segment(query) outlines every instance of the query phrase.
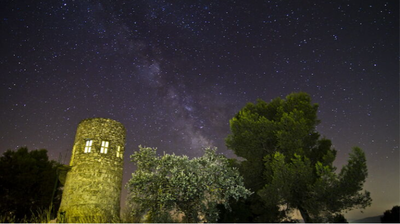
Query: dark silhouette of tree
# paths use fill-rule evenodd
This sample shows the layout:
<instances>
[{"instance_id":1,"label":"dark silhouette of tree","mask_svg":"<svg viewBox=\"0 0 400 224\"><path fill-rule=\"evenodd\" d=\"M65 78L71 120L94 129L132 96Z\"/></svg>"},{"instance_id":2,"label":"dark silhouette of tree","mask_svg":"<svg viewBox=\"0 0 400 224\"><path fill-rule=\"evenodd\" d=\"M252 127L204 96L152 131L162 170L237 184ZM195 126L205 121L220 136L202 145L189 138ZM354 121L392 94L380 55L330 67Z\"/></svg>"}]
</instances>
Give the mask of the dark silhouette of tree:
<instances>
[{"instance_id":1,"label":"dark silhouette of tree","mask_svg":"<svg viewBox=\"0 0 400 224\"><path fill-rule=\"evenodd\" d=\"M219 212L219 218L216 222L223 223L244 223L249 221L247 220L252 220L252 214L250 209L249 208L250 205L248 200L241 199L237 201L235 200L230 200L230 204L231 210L227 209L221 204L218 205L217 208Z\"/></svg>"},{"instance_id":2,"label":"dark silhouette of tree","mask_svg":"<svg viewBox=\"0 0 400 224\"><path fill-rule=\"evenodd\" d=\"M32 215L37 215L37 212L42 212L49 209L51 203L55 212L61 200L61 191L58 189L54 190L58 181L57 172L58 163L54 161L49 161L47 154L47 150L43 149L30 151L25 147L21 147L17 151L7 150L0 158L0 213L6 220L18 222L24 220L29 220Z\"/></svg>"},{"instance_id":3,"label":"dark silhouette of tree","mask_svg":"<svg viewBox=\"0 0 400 224\"><path fill-rule=\"evenodd\" d=\"M400 223L400 206L394 206L391 210L387 210L385 211L383 216L380 218L382 223Z\"/></svg>"},{"instance_id":4,"label":"dark silhouette of tree","mask_svg":"<svg viewBox=\"0 0 400 224\"><path fill-rule=\"evenodd\" d=\"M348 223L347 219L341 214L337 214L330 217L327 217L327 220L325 220L329 223Z\"/></svg>"},{"instance_id":5,"label":"dark silhouette of tree","mask_svg":"<svg viewBox=\"0 0 400 224\"><path fill-rule=\"evenodd\" d=\"M321 122L317 119L318 104L312 104L310 96L306 93L292 93L284 99L275 98L269 104L259 99L256 104L249 103L234 116L230 121L231 134L226 139L227 146L234 151L236 155L245 158L240 164L240 170L245 182L245 186L256 193L250 197L250 206L247 207L252 210L253 220L247 221L264 222L279 222L288 218L287 214L293 209L298 209L306 222L325 222L327 218L340 213L344 210L350 210L356 208L364 208L372 203L369 192L361 192L367 175L365 156L362 150L355 147L350 157L349 164L343 168L338 176L335 172L336 168L332 165L336 155L336 150L332 148L330 139L320 138L320 134L316 130L316 125Z\"/></svg>"}]
</instances>

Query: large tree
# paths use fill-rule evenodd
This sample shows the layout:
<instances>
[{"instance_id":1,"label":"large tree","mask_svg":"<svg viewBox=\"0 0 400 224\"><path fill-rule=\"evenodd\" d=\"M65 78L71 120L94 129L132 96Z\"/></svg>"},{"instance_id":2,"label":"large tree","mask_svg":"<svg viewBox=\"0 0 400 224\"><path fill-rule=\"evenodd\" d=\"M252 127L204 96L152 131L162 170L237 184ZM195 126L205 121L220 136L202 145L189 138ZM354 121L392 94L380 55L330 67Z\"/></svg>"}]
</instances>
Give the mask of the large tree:
<instances>
[{"instance_id":1,"label":"large tree","mask_svg":"<svg viewBox=\"0 0 400 224\"><path fill-rule=\"evenodd\" d=\"M53 207L59 206L61 191L55 188L55 184L58 179L56 169L61 165L56 162L48 159L47 150L43 149L29 151L25 146L15 151L9 150L4 153L0 158L0 213L3 217L4 221L14 221L18 222L30 220L28 219L37 212L41 212L48 209L52 203Z\"/></svg>"},{"instance_id":2,"label":"large tree","mask_svg":"<svg viewBox=\"0 0 400 224\"><path fill-rule=\"evenodd\" d=\"M156 149L140 147L139 151L134 153L131 157L133 162L137 164L137 169L133 174L127 185L129 193L129 203L134 210L132 212L136 215L140 215L147 214L148 220L154 222L172 221L171 214L176 213L183 213L185 222L198 222L202 221L215 222L218 217L218 212L217 205L220 203L224 204L226 208L229 208L229 203L231 198L237 200L242 197L247 197L251 193L243 185L242 177L239 174L238 170L229 166L229 161L224 156L216 154L216 150L208 148L205 150L205 154L201 157L190 159L186 156L179 156L167 154L160 156L156 156Z\"/></svg>"},{"instance_id":3,"label":"large tree","mask_svg":"<svg viewBox=\"0 0 400 224\"><path fill-rule=\"evenodd\" d=\"M345 191L341 195L343 203L335 203L335 209L328 207L335 213L331 216L339 215L339 211L359 206L364 207L370 203L369 193L359 193L367 175L364 155L360 149L354 152L357 158L350 161L348 167L343 169L339 177L334 176L335 169L332 164L336 155L336 150L332 148L331 140L320 138L320 134L316 131L316 127L320 122L317 118L318 104L312 104L310 96L306 93L301 92L288 95L285 99L275 98L269 104L259 99L256 104L249 103L234 116L230 121L231 134L226 139L227 146L235 152L235 154L246 159L241 163L240 171L244 178L246 187L258 193L251 197L251 204L256 204L252 210L255 221L278 221L282 219L281 215L285 215L285 209L282 210L282 205L291 206L296 203L287 204L288 200L282 200L282 190L274 191L272 186L280 186L290 193L291 200L297 200L297 205L302 205L303 200L307 195L298 193L300 188L308 193L310 186L326 184L330 183L320 181L329 176L333 180L346 185L342 180L350 180L349 185L352 189L345 190L345 186L341 186L334 189ZM302 214L305 221L313 221L311 217L318 217L315 211L309 211L301 206L295 206ZM358 195L363 197L361 201L350 200ZM314 192L322 195L332 193L332 191ZM283 175L288 175L291 179L280 178ZM353 166L352 161L361 162ZM268 218L268 213L273 215ZM263 211L258 208L264 207ZM282 212L277 212L278 208Z\"/></svg>"}]
</instances>

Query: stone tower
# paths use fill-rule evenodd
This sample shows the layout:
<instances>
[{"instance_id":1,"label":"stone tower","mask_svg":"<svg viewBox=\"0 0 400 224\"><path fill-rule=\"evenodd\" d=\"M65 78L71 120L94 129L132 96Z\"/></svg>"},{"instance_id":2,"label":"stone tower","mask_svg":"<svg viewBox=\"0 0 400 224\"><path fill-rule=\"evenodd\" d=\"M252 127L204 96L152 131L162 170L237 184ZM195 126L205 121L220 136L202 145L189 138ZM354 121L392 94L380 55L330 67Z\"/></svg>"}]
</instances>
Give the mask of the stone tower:
<instances>
[{"instance_id":1,"label":"stone tower","mask_svg":"<svg viewBox=\"0 0 400 224\"><path fill-rule=\"evenodd\" d=\"M83 217L104 217L108 219L116 216L119 217L120 207L120 196L122 184L123 158L124 151L126 130L122 124L114 120L103 118L90 118L84 120L79 123L76 134L70 162L70 169L67 174L64 187L61 204L59 210L59 219L63 220L67 219L74 222Z\"/></svg>"}]
</instances>

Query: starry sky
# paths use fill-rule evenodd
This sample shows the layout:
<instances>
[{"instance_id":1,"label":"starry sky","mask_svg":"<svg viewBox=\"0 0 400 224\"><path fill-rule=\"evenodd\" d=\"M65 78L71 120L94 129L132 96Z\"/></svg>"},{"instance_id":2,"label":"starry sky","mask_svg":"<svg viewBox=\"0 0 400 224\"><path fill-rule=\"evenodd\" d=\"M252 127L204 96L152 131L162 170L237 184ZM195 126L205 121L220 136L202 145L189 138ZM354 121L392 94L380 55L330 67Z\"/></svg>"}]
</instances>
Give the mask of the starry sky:
<instances>
[{"instance_id":1,"label":"starry sky","mask_svg":"<svg viewBox=\"0 0 400 224\"><path fill-rule=\"evenodd\" d=\"M369 175L364 187L372 193L373 205L362 213L358 210L345 214L346 218L353 219L378 215L400 203L399 182L399 2L395 0L307 1L206 1L138 0L134 1L78 0L21 1L3 0L0 4L1 25L0 54L0 152L25 146L32 149L48 148L50 158L68 164L78 122L86 118L103 117L114 119L124 124L127 130L124 172L124 185L135 168L128 158L140 145L158 148L160 152L201 156L205 146L214 146L227 157L234 157L234 153L226 148L224 138L230 133L229 120L248 102L254 102L259 98L266 101L295 92L304 91L310 94L314 102L319 104L318 116L322 121L317 130L332 141L338 152L335 164L339 169L344 165L353 146L360 146L366 153Z\"/></svg>"}]
</instances>

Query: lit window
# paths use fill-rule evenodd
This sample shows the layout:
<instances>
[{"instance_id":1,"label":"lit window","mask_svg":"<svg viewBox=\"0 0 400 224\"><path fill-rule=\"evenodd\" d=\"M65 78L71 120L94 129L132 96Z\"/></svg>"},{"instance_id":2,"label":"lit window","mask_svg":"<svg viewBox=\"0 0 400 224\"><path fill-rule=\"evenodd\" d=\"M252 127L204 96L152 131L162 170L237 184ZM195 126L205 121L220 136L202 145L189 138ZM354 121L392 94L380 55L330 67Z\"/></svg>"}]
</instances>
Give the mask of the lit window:
<instances>
[{"instance_id":1,"label":"lit window","mask_svg":"<svg viewBox=\"0 0 400 224\"><path fill-rule=\"evenodd\" d=\"M102 141L101 148L100 152L106 154L108 150L109 144L109 142L107 141Z\"/></svg>"},{"instance_id":2,"label":"lit window","mask_svg":"<svg viewBox=\"0 0 400 224\"><path fill-rule=\"evenodd\" d=\"M123 154L122 155L120 148L122 147L118 146L117 149L117 155L116 153L117 157L118 157L122 158Z\"/></svg>"},{"instance_id":3,"label":"lit window","mask_svg":"<svg viewBox=\"0 0 400 224\"><path fill-rule=\"evenodd\" d=\"M91 151L92 146L93 142L93 140L86 140L86 144L84 149L84 153L90 153Z\"/></svg>"}]
</instances>

